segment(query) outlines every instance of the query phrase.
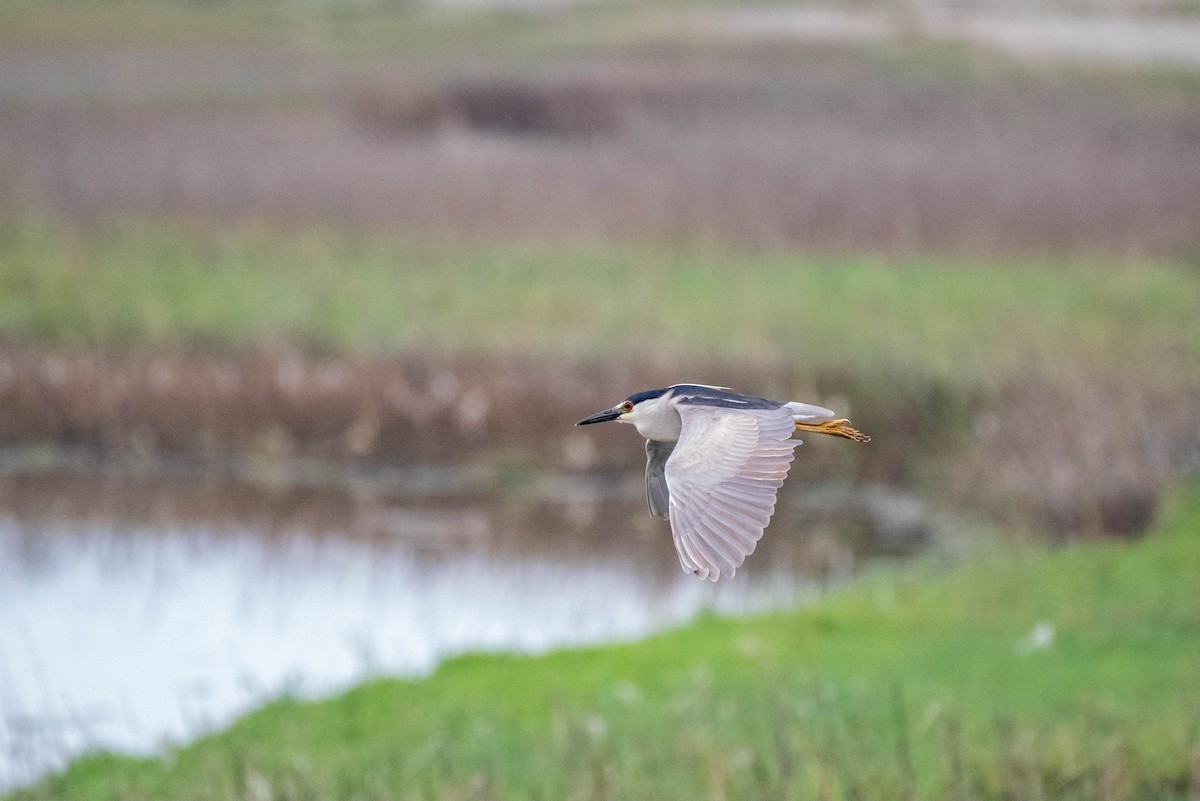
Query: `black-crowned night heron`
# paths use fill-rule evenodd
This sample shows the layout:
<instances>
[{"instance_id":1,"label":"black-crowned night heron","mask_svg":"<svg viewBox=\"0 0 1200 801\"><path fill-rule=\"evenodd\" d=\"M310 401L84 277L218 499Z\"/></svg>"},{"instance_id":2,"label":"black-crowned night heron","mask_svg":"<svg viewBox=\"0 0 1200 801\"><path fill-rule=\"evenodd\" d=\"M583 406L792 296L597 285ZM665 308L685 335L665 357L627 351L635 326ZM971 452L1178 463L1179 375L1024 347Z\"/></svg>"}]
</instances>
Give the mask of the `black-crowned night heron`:
<instances>
[{"instance_id":1,"label":"black-crowned night heron","mask_svg":"<svg viewBox=\"0 0 1200 801\"><path fill-rule=\"evenodd\" d=\"M613 420L633 424L647 441L647 500L651 514L670 521L675 546L684 571L712 580L731 576L754 549L774 510L777 491L785 479L800 440L791 438L795 431L809 431L865 442L870 440L828 409L799 402L781 402L740 394L728 388L679 383L666 388L635 393L613 407L582 420L577 426Z\"/></svg>"}]
</instances>

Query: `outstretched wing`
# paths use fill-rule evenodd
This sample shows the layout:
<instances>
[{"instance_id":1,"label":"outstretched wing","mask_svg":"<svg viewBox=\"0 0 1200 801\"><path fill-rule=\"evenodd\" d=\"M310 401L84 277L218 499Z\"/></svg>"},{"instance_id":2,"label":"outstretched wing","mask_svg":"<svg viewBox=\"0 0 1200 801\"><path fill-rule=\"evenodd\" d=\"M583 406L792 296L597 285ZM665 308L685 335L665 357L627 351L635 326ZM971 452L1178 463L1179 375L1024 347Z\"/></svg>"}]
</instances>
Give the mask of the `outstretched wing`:
<instances>
[{"instance_id":1,"label":"outstretched wing","mask_svg":"<svg viewBox=\"0 0 1200 801\"><path fill-rule=\"evenodd\" d=\"M786 477L798 440L789 439L795 428L792 416L786 409L738 409L676 403L682 419L682 433L665 465L666 483L669 493L669 514L674 542L684 570L714 581L723 576L731 577L755 547L774 510L776 493Z\"/></svg>"},{"instance_id":2,"label":"outstretched wing","mask_svg":"<svg viewBox=\"0 0 1200 801\"><path fill-rule=\"evenodd\" d=\"M675 446L675 442L647 440L646 445L647 460L646 475L647 502L651 515L667 520L669 516L669 493L665 473L665 465Z\"/></svg>"}]
</instances>

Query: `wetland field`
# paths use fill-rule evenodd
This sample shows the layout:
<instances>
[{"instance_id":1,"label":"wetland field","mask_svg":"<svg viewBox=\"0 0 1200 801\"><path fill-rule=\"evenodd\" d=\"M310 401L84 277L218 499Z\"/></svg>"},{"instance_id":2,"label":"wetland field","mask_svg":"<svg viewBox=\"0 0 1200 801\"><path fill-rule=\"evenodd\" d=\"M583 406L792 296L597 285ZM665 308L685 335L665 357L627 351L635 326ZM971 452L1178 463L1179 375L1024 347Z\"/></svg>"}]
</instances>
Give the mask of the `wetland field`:
<instances>
[{"instance_id":1,"label":"wetland field","mask_svg":"<svg viewBox=\"0 0 1200 801\"><path fill-rule=\"evenodd\" d=\"M0 796L14 801L180 799L1200 799L1200 13L1188 2L963 5L938 2L738 5L721 3L114 2L0 0ZM756 395L821 403L846 414L872 442L810 441L800 448L766 536L734 580L711 585L680 572L666 524L645 514L642 445L632 429L573 426L632 392L682 381L727 385Z\"/></svg>"}]
</instances>

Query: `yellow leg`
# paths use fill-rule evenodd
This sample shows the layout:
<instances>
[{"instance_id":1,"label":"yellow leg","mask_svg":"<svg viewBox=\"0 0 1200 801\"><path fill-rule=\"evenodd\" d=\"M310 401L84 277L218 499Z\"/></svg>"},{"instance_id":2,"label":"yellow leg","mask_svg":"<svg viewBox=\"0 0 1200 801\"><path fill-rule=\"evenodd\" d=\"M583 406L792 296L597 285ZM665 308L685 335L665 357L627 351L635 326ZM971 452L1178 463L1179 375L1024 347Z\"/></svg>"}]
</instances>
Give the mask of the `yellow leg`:
<instances>
[{"instance_id":1,"label":"yellow leg","mask_svg":"<svg viewBox=\"0 0 1200 801\"><path fill-rule=\"evenodd\" d=\"M870 437L851 427L847 419L839 419L816 424L804 423L796 423L795 426L797 430L826 434L845 438L859 442L870 442Z\"/></svg>"}]
</instances>

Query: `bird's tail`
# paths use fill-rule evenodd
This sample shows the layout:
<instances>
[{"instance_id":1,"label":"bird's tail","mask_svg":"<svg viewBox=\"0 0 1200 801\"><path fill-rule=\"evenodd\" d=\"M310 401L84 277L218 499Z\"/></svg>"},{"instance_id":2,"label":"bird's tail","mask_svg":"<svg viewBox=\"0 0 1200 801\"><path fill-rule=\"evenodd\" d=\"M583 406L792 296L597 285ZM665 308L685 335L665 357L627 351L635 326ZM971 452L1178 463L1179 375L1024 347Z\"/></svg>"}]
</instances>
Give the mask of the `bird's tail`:
<instances>
[{"instance_id":1,"label":"bird's tail","mask_svg":"<svg viewBox=\"0 0 1200 801\"><path fill-rule=\"evenodd\" d=\"M788 402L783 406L792 416L795 422L811 423L834 419L838 416L831 410L811 404L796 402Z\"/></svg>"}]
</instances>

